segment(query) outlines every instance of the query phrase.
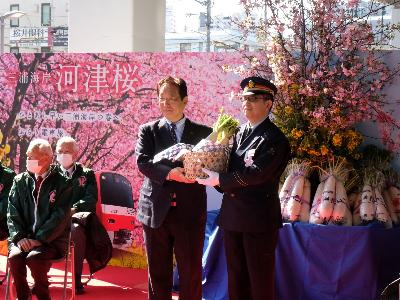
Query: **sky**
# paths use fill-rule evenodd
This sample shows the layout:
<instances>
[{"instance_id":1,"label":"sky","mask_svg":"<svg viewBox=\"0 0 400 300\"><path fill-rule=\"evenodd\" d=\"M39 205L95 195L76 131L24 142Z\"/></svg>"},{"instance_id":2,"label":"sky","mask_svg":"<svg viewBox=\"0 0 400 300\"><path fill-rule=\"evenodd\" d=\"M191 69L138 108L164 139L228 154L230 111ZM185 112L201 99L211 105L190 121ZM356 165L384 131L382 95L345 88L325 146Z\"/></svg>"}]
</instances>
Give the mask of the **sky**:
<instances>
[{"instance_id":1,"label":"sky","mask_svg":"<svg viewBox=\"0 0 400 300\"><path fill-rule=\"evenodd\" d=\"M224 14L229 15L240 11L243 8L239 5L240 1L238 0L214 0L212 8L213 13L218 14ZM170 4L174 6L177 10L185 12L193 12L206 11L205 5L203 7L194 0L166 0L167 5Z\"/></svg>"},{"instance_id":2,"label":"sky","mask_svg":"<svg viewBox=\"0 0 400 300\"><path fill-rule=\"evenodd\" d=\"M185 26L193 25L194 18L198 18L199 12L206 12L206 6L202 6L194 0L166 0L167 9L170 6L174 12L175 16L175 27L178 32L184 31ZM220 15L225 16L231 16L238 13L244 9L239 5L240 0L214 0L212 8L211 7L212 13L211 11L212 16L216 16Z\"/></svg>"}]
</instances>

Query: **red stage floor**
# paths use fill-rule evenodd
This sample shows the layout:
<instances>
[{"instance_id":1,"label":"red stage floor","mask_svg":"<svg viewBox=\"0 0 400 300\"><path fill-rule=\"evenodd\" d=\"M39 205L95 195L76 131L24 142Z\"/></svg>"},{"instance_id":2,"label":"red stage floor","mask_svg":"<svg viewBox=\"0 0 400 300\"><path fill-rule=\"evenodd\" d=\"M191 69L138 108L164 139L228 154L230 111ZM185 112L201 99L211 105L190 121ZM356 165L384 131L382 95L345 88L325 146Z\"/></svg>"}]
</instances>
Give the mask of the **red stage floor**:
<instances>
[{"instance_id":1,"label":"red stage floor","mask_svg":"<svg viewBox=\"0 0 400 300\"><path fill-rule=\"evenodd\" d=\"M147 270L113 267L109 266L95 274L94 279L91 280L86 288L86 293L75 298L78 300L86 300L93 299L100 300L104 299L121 300L147 300ZM51 294L53 300L60 300L62 293L62 286L60 283L63 279L63 264L55 264L50 271L51 281L58 281L50 286ZM0 275L4 274L6 263L6 259L4 256L0 256ZM5 282L0 288L0 299L4 299L5 291ZM173 299L178 299L178 297L174 295Z\"/></svg>"}]
</instances>

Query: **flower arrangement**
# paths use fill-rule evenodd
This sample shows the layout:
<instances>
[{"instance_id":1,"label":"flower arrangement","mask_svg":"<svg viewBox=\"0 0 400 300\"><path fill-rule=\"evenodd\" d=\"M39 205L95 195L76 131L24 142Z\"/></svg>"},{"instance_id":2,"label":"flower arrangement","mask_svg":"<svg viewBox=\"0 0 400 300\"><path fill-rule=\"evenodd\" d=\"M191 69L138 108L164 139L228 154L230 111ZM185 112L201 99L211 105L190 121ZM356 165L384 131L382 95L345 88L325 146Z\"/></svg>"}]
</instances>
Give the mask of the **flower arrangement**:
<instances>
[{"instance_id":1,"label":"flower arrangement","mask_svg":"<svg viewBox=\"0 0 400 300\"><path fill-rule=\"evenodd\" d=\"M311 0L305 5L303 0L286 0L268 2L268 18L259 17L255 12L261 12L266 6L263 0L241 0L247 16L242 19L236 18L236 22L245 34L255 33L264 46L261 53L257 53L249 59L250 69L255 73L272 79L278 90L274 103L274 121L289 138L294 156L316 162L337 156L345 157L350 161L360 159L359 146L364 138L355 128L356 124L367 121L376 122L383 143L391 152L400 149L400 122L392 115L390 106L398 105L395 99L385 98L384 87L390 85L400 70L400 66L393 64L389 66L384 59L388 52L378 51L384 46L390 47L390 43L398 29L398 25L382 25L374 27L366 21L378 11L383 11L388 4L380 3L377 7L359 8L360 1L334 0L325 1Z\"/></svg>"},{"instance_id":2,"label":"flower arrangement","mask_svg":"<svg viewBox=\"0 0 400 300\"><path fill-rule=\"evenodd\" d=\"M10 150L10 145L8 144L4 144L2 143L3 137L3 135L1 131L0 132L0 161L3 165L8 166L9 166L11 162L9 158L5 155L9 154Z\"/></svg>"},{"instance_id":3,"label":"flower arrangement","mask_svg":"<svg viewBox=\"0 0 400 300\"><path fill-rule=\"evenodd\" d=\"M294 105L277 103L274 112L274 121L288 138L291 145L292 151L296 157L309 160L316 164L326 161L334 157L345 157L351 161L357 160L361 158L359 147L363 140L362 134L352 127L344 127L336 122L328 119L323 120L319 120L313 116L312 110L300 110L295 108Z\"/></svg>"}]
</instances>

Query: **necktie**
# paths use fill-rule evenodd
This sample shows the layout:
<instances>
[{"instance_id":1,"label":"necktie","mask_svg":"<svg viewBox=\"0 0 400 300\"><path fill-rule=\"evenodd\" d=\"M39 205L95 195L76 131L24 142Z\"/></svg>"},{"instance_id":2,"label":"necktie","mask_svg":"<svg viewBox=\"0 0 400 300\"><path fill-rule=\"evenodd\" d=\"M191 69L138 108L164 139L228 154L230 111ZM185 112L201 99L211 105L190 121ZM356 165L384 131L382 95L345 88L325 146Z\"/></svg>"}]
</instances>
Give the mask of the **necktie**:
<instances>
[{"instance_id":1,"label":"necktie","mask_svg":"<svg viewBox=\"0 0 400 300\"><path fill-rule=\"evenodd\" d=\"M174 144L178 143L178 141L176 133L176 124L172 123L171 123L169 127L170 128L170 132L172 140L173 140Z\"/></svg>"},{"instance_id":2,"label":"necktie","mask_svg":"<svg viewBox=\"0 0 400 300\"><path fill-rule=\"evenodd\" d=\"M38 176L35 183L35 187L34 194L35 198L37 198L39 189L40 189L41 184L43 180L42 176Z\"/></svg>"},{"instance_id":3,"label":"necktie","mask_svg":"<svg viewBox=\"0 0 400 300\"><path fill-rule=\"evenodd\" d=\"M65 171L65 173L66 177L70 178L70 174L69 171Z\"/></svg>"},{"instance_id":4,"label":"necktie","mask_svg":"<svg viewBox=\"0 0 400 300\"><path fill-rule=\"evenodd\" d=\"M250 126L246 125L245 129L242 135L242 139L240 140L244 141L251 133L252 129L251 130Z\"/></svg>"}]
</instances>

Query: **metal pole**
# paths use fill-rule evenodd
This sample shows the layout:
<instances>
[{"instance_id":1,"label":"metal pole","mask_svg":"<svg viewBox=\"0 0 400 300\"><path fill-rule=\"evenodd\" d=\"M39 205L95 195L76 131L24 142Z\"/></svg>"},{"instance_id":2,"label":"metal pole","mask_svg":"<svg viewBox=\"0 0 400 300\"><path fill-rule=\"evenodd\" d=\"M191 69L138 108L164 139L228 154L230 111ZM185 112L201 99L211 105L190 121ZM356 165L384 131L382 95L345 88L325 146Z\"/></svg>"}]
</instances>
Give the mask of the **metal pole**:
<instances>
[{"instance_id":1,"label":"metal pole","mask_svg":"<svg viewBox=\"0 0 400 300\"><path fill-rule=\"evenodd\" d=\"M211 42L210 38L211 22L211 0L207 0L207 19L206 23L207 35L207 39L206 46L207 52L210 52L210 46Z\"/></svg>"},{"instance_id":2,"label":"metal pole","mask_svg":"<svg viewBox=\"0 0 400 300\"><path fill-rule=\"evenodd\" d=\"M267 16L268 18L267 11L268 7L267 2L267 0L264 0L264 20L265 32L267 28Z\"/></svg>"},{"instance_id":3,"label":"metal pole","mask_svg":"<svg viewBox=\"0 0 400 300\"><path fill-rule=\"evenodd\" d=\"M4 21L4 17L0 17L0 54L3 54L4 52L4 25L5 27Z\"/></svg>"}]
</instances>

